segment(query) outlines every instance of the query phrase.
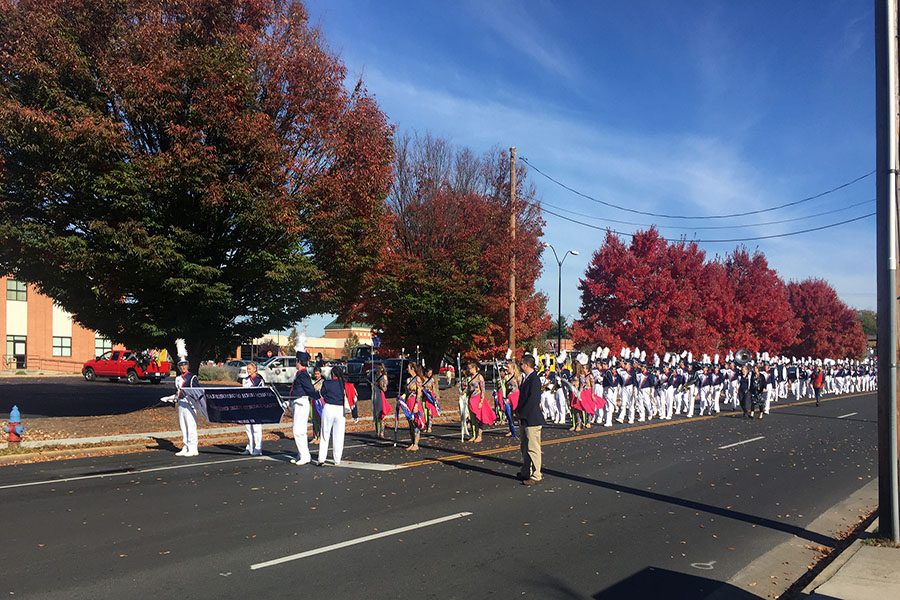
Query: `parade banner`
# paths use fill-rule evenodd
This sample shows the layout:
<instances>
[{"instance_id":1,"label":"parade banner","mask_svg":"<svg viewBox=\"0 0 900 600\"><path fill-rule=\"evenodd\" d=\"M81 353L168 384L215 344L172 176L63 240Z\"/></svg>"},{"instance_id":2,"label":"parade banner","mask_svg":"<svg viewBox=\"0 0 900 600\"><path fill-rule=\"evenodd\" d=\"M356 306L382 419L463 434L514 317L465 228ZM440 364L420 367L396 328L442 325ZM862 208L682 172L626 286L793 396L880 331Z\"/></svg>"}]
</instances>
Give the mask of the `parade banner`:
<instances>
[{"instance_id":1,"label":"parade banner","mask_svg":"<svg viewBox=\"0 0 900 600\"><path fill-rule=\"evenodd\" d=\"M193 404L198 413L211 423L258 424L279 423L284 412L278 396L273 390L267 387L225 387L221 388L183 388L182 392Z\"/></svg>"}]
</instances>

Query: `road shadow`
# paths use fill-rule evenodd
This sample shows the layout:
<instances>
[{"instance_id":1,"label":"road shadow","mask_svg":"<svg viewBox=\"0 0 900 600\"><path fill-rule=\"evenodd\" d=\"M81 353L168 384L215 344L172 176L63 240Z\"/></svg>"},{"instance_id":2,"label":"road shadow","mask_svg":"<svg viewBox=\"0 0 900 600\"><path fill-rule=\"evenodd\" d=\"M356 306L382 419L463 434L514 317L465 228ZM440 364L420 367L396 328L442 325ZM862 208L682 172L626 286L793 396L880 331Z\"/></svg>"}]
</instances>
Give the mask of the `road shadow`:
<instances>
[{"instance_id":1,"label":"road shadow","mask_svg":"<svg viewBox=\"0 0 900 600\"><path fill-rule=\"evenodd\" d=\"M544 467L541 472L545 475L545 486L551 483L546 477L551 477L605 489L616 492L685 508L751 524L786 533L822 545L833 547L837 542L836 538L808 530L799 526L702 502L620 484ZM451 451L456 455L462 455L468 458L497 463L518 469L520 461L489 455L479 454L475 451ZM467 469L504 479L515 478L515 474L484 467ZM441 464L461 463L461 460L440 460ZM436 448L444 452L452 452L446 449Z\"/></svg>"},{"instance_id":2,"label":"road shadow","mask_svg":"<svg viewBox=\"0 0 900 600\"><path fill-rule=\"evenodd\" d=\"M164 438L156 437L151 436L151 438L156 444L156 446L147 446L148 449L159 450L171 452L176 452L180 450L180 447L175 445L172 441Z\"/></svg>"},{"instance_id":3,"label":"road shadow","mask_svg":"<svg viewBox=\"0 0 900 600\"><path fill-rule=\"evenodd\" d=\"M43 378L13 379L7 382L5 378L0 379L0 418L5 418L13 405L18 406L24 418L101 416L123 414L149 409L165 410L172 405L160 405L160 397L173 393L173 384L154 385L144 382L132 385L122 382L111 382L101 381L89 382L73 377L44 377Z\"/></svg>"},{"instance_id":4,"label":"road shadow","mask_svg":"<svg viewBox=\"0 0 900 600\"><path fill-rule=\"evenodd\" d=\"M758 596L732 585L698 575L687 574L656 567L648 567L594 595L596 600L633 600L647 598L665 598L669 600L699 600L703 599L716 600L759 600Z\"/></svg>"}]
</instances>

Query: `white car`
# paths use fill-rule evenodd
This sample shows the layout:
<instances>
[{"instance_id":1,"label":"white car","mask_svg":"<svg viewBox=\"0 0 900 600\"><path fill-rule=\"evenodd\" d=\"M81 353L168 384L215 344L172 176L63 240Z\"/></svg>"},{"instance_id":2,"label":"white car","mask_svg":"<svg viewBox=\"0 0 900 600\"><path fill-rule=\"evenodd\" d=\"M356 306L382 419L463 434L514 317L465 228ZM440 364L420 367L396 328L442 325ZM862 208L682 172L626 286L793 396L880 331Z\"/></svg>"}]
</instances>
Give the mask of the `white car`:
<instances>
[{"instance_id":1,"label":"white car","mask_svg":"<svg viewBox=\"0 0 900 600\"><path fill-rule=\"evenodd\" d=\"M263 378L265 385L278 384L288 384L292 383L296 375L297 370L296 365L296 358L289 356L276 356L258 363L258 373ZM247 370L245 365L239 370L238 379L243 381L247 376ZM327 366L323 368L323 376L328 377L331 367Z\"/></svg>"}]
</instances>

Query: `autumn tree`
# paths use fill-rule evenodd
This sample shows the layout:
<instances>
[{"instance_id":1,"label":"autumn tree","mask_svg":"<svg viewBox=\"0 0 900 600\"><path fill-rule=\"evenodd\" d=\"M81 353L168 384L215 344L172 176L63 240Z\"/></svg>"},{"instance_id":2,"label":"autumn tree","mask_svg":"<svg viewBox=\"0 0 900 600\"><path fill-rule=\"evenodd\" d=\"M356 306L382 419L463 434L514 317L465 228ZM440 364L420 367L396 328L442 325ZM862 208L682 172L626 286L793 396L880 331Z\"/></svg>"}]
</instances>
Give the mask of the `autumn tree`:
<instances>
[{"instance_id":1,"label":"autumn tree","mask_svg":"<svg viewBox=\"0 0 900 600\"><path fill-rule=\"evenodd\" d=\"M698 286L703 274L704 254L695 244L684 243L670 244L654 228L634 234L628 247L615 234L607 233L604 243L596 253L579 285L582 300L581 317L573 326L573 336L577 344L604 345L615 348L624 345L637 346L651 353L676 348L697 350L714 347L717 342L715 334L705 319L702 300L698 295Z\"/></svg>"},{"instance_id":2,"label":"autumn tree","mask_svg":"<svg viewBox=\"0 0 900 600\"><path fill-rule=\"evenodd\" d=\"M790 282L787 287L789 301L800 324L796 343L788 350L793 356L818 358L833 357L845 357L862 358L866 348L866 337L856 313L841 300L831 285L820 279L808 279L801 282Z\"/></svg>"},{"instance_id":3,"label":"autumn tree","mask_svg":"<svg viewBox=\"0 0 900 600\"><path fill-rule=\"evenodd\" d=\"M187 337L192 362L227 352L239 342L320 312L344 312L365 286L384 240L385 204L393 151L391 126L360 81L349 91L345 86L346 67L323 47L320 33L310 25L303 5L289 0L0 0L0 270L32 283L74 315L79 322L115 340L136 346L171 345L176 337Z\"/></svg>"},{"instance_id":4,"label":"autumn tree","mask_svg":"<svg viewBox=\"0 0 900 600\"><path fill-rule=\"evenodd\" d=\"M670 242L662 238L654 227L634 234L628 246L610 232L594 255L579 285L582 303L581 318L573 324L573 338L580 347L605 345L615 349L624 346L637 346L651 353L657 352L689 350L695 353L720 353L740 348L778 353L794 344L799 324L789 303L786 286L761 253L750 254L740 247L723 259L708 260L696 243L686 241Z\"/></svg>"},{"instance_id":5,"label":"autumn tree","mask_svg":"<svg viewBox=\"0 0 900 600\"><path fill-rule=\"evenodd\" d=\"M734 290L734 299L740 310L740 315L735 332L726 340L731 348L745 348L752 351L780 352L792 346L795 342L800 323L794 316L792 307L788 300L787 288L775 270L769 267L766 257L758 251L751 254L743 247L736 249L726 257L724 264L727 276Z\"/></svg>"},{"instance_id":6,"label":"autumn tree","mask_svg":"<svg viewBox=\"0 0 900 600\"><path fill-rule=\"evenodd\" d=\"M367 318L384 331L384 346L396 349L419 345L427 364L436 366L446 353L460 351L472 358L502 355L506 350L506 333L508 329L507 294L510 252L516 252L518 293L517 332L526 345L550 327L545 308L546 298L533 289L540 270L542 220L533 200L533 190L528 186L524 167L518 175L518 191L523 197L517 216L518 237L515 246L507 238L509 207L509 186L507 154L495 150L479 158L470 150L454 148L447 140L427 135L401 137L397 142L394 179L389 200L392 216L391 239L374 279L372 293L362 301Z\"/></svg>"}]
</instances>

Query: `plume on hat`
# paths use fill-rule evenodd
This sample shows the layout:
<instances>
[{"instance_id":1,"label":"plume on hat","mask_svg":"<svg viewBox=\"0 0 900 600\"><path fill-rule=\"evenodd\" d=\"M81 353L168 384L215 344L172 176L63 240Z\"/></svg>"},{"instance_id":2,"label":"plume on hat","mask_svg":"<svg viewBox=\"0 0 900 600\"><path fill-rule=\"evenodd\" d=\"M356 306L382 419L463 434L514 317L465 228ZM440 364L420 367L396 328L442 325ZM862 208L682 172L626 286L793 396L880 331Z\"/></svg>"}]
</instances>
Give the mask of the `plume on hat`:
<instances>
[{"instance_id":1,"label":"plume on hat","mask_svg":"<svg viewBox=\"0 0 900 600\"><path fill-rule=\"evenodd\" d=\"M182 338L177 338L176 341L176 352L178 356L180 361L186 361L188 357L188 354L185 340Z\"/></svg>"},{"instance_id":2,"label":"plume on hat","mask_svg":"<svg viewBox=\"0 0 900 600\"><path fill-rule=\"evenodd\" d=\"M580 353L576 356L576 361L582 365L587 365L588 361L588 357L584 352Z\"/></svg>"},{"instance_id":3,"label":"plume on hat","mask_svg":"<svg viewBox=\"0 0 900 600\"><path fill-rule=\"evenodd\" d=\"M295 344L295 352L306 352L306 345L307 337L305 333L300 333Z\"/></svg>"},{"instance_id":4,"label":"plume on hat","mask_svg":"<svg viewBox=\"0 0 900 600\"><path fill-rule=\"evenodd\" d=\"M512 357L512 350L509 348L508 348L505 355L505 358L508 362Z\"/></svg>"}]
</instances>

